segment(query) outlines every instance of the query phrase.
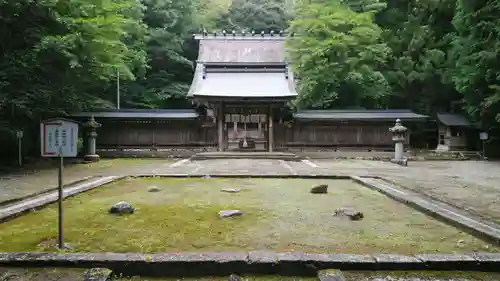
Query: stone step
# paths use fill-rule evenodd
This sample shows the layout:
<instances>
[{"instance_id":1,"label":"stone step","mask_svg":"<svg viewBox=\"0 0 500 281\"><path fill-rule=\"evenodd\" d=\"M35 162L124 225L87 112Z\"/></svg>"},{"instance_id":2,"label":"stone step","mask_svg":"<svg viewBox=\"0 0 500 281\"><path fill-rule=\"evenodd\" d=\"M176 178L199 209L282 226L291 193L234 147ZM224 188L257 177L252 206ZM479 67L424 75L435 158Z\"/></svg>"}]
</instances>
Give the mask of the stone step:
<instances>
[{"instance_id":1,"label":"stone step","mask_svg":"<svg viewBox=\"0 0 500 281\"><path fill-rule=\"evenodd\" d=\"M296 154L284 152L204 152L202 153L198 153L192 156L190 160L198 160L221 159L258 159L279 160L294 161L298 161L302 160L302 157L296 155Z\"/></svg>"}]
</instances>

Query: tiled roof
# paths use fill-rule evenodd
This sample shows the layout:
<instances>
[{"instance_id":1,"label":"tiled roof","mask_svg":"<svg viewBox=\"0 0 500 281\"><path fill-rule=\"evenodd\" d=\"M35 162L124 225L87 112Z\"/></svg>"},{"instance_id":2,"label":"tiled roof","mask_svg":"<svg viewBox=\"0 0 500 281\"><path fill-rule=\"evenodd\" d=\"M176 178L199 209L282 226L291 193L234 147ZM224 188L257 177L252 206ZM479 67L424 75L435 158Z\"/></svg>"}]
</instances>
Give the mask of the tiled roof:
<instances>
[{"instance_id":1,"label":"tiled roof","mask_svg":"<svg viewBox=\"0 0 500 281\"><path fill-rule=\"evenodd\" d=\"M292 98L297 96L292 72L286 67L284 42L286 37L266 35L262 36L258 35L217 37L213 36L198 36L200 46L197 66L189 92L187 97L219 97L236 98L240 97L253 98ZM222 69L204 72L204 64L208 65L216 65ZM258 69L258 65L265 66L282 67L282 70L269 71L269 69ZM233 67L225 71L224 65ZM245 68L250 66L255 67L250 70ZM237 69L241 66L241 71Z\"/></svg>"},{"instance_id":2,"label":"tiled roof","mask_svg":"<svg viewBox=\"0 0 500 281\"><path fill-rule=\"evenodd\" d=\"M90 112L80 112L71 114L71 117L88 117L93 116L97 118L118 118L137 119L141 118L150 119L193 119L198 117L198 113L196 111L188 109L123 109L119 110L113 110Z\"/></svg>"},{"instance_id":3,"label":"tiled roof","mask_svg":"<svg viewBox=\"0 0 500 281\"><path fill-rule=\"evenodd\" d=\"M244 72L240 73L207 73L205 79L198 79L193 86L189 96L194 97L207 97L209 96L220 97L270 98L275 97L283 98L286 97L294 98L297 94L290 76L287 80L285 73L253 73Z\"/></svg>"},{"instance_id":4,"label":"tiled roof","mask_svg":"<svg viewBox=\"0 0 500 281\"><path fill-rule=\"evenodd\" d=\"M359 120L368 121L372 120L377 121L385 120L390 121L395 121L396 119L407 120L421 120L427 118L427 116L414 113L410 110L361 110L355 109L353 110L308 110L300 111L294 114L294 118L301 120Z\"/></svg>"},{"instance_id":5,"label":"tiled roof","mask_svg":"<svg viewBox=\"0 0 500 281\"><path fill-rule=\"evenodd\" d=\"M471 124L463 115L451 113L439 113L441 114L437 114L437 119L443 124L447 126L456 126L467 127L471 126Z\"/></svg>"},{"instance_id":6,"label":"tiled roof","mask_svg":"<svg viewBox=\"0 0 500 281\"><path fill-rule=\"evenodd\" d=\"M216 62L239 63L255 63L278 62L285 62L285 51L284 40L275 39L273 40L268 40L257 38L254 40L221 39L200 40L200 47L198 60L201 62Z\"/></svg>"}]
</instances>

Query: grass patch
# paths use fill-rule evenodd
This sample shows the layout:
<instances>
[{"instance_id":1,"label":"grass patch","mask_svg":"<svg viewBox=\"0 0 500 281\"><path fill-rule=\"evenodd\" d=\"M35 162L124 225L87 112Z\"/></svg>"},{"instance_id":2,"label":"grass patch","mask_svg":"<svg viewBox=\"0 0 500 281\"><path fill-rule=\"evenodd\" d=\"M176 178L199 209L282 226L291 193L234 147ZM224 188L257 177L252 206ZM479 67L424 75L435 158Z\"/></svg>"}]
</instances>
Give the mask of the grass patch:
<instances>
[{"instance_id":1,"label":"grass patch","mask_svg":"<svg viewBox=\"0 0 500 281\"><path fill-rule=\"evenodd\" d=\"M48 281L46 280L55 281L67 281L82 280L85 269L54 268L14 268L0 267L0 280L5 280L6 281L10 280L15 281Z\"/></svg>"},{"instance_id":2,"label":"grass patch","mask_svg":"<svg viewBox=\"0 0 500 281\"><path fill-rule=\"evenodd\" d=\"M499 252L499 249L453 227L433 219L419 212L349 180L322 180L321 183L330 184L329 193L325 195L310 194L308 189L319 180L303 179L198 179L194 178L176 179L151 178L123 180L66 200L64 204L66 241L74 247L74 251L85 252L144 252L254 250L361 253L396 253L405 254L443 252L449 253L460 252L489 251ZM0 225L0 251L53 251L57 234L57 207L53 205L41 210L30 213ZM365 213L365 218L361 221L354 222L347 219L331 217L334 210L341 207L352 207ZM107 213L109 206L120 201L127 201L138 209L135 214L127 216L114 216ZM225 219L218 218L217 212L224 209L241 209L245 214L240 217ZM239 187L243 192L235 194L222 193L219 189ZM154 193L146 191L154 184L162 190Z\"/></svg>"},{"instance_id":3,"label":"grass patch","mask_svg":"<svg viewBox=\"0 0 500 281\"><path fill-rule=\"evenodd\" d=\"M157 278L135 277L129 278L121 278L117 281L227 281L229 277L212 277L190 278ZM315 277L295 277L271 275L265 275L263 276L241 276L243 280L248 281L315 281L318 279Z\"/></svg>"},{"instance_id":4,"label":"grass patch","mask_svg":"<svg viewBox=\"0 0 500 281\"><path fill-rule=\"evenodd\" d=\"M341 271L347 281L381 280L390 280L397 281L398 279L407 280L411 278L415 280L430 280L437 279L442 281L451 280L488 281L495 281L500 280L500 273L467 272L453 271L442 272L438 271L398 271L394 272L388 271L379 271L355 272ZM158 278L136 277L129 278L121 278L117 281L183 281L227 281L227 277L213 277L191 278ZM295 277L270 275L268 276L242 276L242 279L246 281L313 281L318 280L317 277ZM393 279L386 279L389 275Z\"/></svg>"}]
</instances>

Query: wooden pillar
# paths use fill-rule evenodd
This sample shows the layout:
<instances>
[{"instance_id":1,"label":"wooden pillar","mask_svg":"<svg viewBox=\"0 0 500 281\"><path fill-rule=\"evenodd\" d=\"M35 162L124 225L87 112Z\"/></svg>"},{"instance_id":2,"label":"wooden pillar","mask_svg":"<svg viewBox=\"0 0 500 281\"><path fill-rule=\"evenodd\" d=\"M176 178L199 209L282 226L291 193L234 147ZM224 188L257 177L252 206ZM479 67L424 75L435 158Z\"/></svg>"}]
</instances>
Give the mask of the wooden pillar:
<instances>
[{"instance_id":1,"label":"wooden pillar","mask_svg":"<svg viewBox=\"0 0 500 281\"><path fill-rule=\"evenodd\" d=\"M224 114L223 109L223 105L221 102L217 107L217 117L218 137L218 150L220 151L224 151L224 146L223 129L224 124L223 120Z\"/></svg>"},{"instance_id":2,"label":"wooden pillar","mask_svg":"<svg viewBox=\"0 0 500 281\"><path fill-rule=\"evenodd\" d=\"M274 136L273 132L274 130L273 121L273 117L272 108L270 105L269 108L268 112L269 112L267 120L268 120L268 150L269 152L273 152L274 140Z\"/></svg>"}]
</instances>

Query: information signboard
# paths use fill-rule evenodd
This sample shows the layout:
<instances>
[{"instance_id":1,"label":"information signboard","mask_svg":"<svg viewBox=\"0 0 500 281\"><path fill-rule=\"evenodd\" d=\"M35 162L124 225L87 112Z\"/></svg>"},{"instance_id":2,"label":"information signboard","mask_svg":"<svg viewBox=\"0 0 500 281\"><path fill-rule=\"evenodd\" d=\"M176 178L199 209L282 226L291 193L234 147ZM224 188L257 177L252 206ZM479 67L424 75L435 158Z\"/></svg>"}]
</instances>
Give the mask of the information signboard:
<instances>
[{"instance_id":1,"label":"information signboard","mask_svg":"<svg viewBox=\"0 0 500 281\"><path fill-rule=\"evenodd\" d=\"M40 124L41 136L41 157L77 157L78 128L78 123L70 120L60 118L62 119L53 119L44 121Z\"/></svg>"},{"instance_id":2,"label":"information signboard","mask_svg":"<svg viewBox=\"0 0 500 281\"><path fill-rule=\"evenodd\" d=\"M480 132L479 137L480 135L480 140L488 140L488 133L486 132Z\"/></svg>"}]
</instances>

